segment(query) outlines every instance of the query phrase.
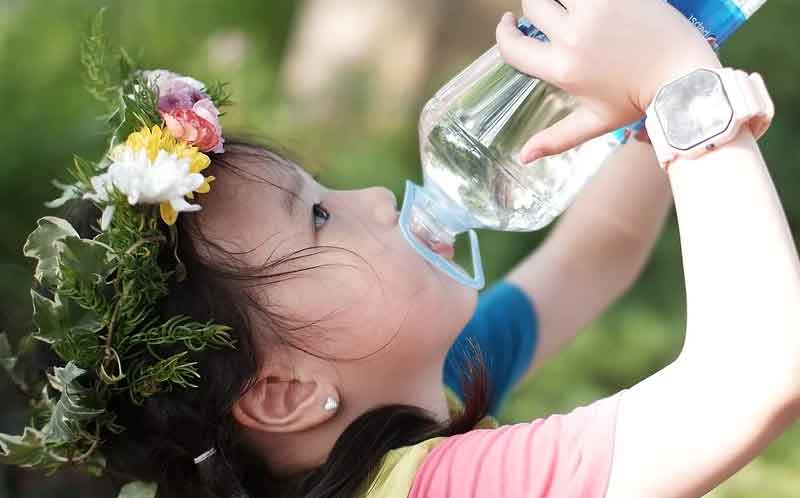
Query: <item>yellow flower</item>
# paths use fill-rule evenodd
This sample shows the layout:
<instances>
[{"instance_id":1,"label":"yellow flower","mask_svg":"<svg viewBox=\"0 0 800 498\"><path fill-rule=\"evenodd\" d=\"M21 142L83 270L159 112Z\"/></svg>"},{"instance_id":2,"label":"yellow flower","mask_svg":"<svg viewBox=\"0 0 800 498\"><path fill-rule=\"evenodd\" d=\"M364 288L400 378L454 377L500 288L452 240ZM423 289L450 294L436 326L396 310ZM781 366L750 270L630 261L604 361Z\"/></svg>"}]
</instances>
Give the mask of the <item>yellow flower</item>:
<instances>
[{"instance_id":1,"label":"yellow flower","mask_svg":"<svg viewBox=\"0 0 800 498\"><path fill-rule=\"evenodd\" d=\"M155 125L150 128L145 127L140 130L129 135L124 145L135 151L145 150L150 161L154 163L160 150L176 155L179 159L188 159L191 173L199 173L210 165L210 158L198 150L198 148L190 145L184 141L175 139L166 128ZM160 213L163 220L169 225L173 225L177 219L178 213L169 202L161 202L160 207ZM209 175L202 184L194 192L207 194L210 190L210 184L215 178ZM193 192L189 192L186 196L190 199L194 198Z\"/></svg>"}]
</instances>

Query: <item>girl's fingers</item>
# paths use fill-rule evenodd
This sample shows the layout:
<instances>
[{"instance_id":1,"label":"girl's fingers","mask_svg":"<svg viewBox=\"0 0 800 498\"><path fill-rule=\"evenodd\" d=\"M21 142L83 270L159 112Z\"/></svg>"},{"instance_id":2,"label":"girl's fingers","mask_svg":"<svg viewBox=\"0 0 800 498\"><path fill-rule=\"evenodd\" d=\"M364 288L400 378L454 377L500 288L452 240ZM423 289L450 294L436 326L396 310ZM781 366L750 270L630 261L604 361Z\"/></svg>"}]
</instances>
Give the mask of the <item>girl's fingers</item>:
<instances>
[{"instance_id":1,"label":"girl's fingers","mask_svg":"<svg viewBox=\"0 0 800 498\"><path fill-rule=\"evenodd\" d=\"M546 156L557 154L565 151L614 129L613 125L602 120L595 114L581 107L552 126L534 135L523 147L520 152L520 161L525 164Z\"/></svg>"},{"instance_id":2,"label":"girl's fingers","mask_svg":"<svg viewBox=\"0 0 800 498\"><path fill-rule=\"evenodd\" d=\"M565 29L564 25L568 14L566 10L554 0L524 0L522 4L525 17L533 23L537 28L541 30L551 39L557 39L560 32Z\"/></svg>"},{"instance_id":3,"label":"girl's fingers","mask_svg":"<svg viewBox=\"0 0 800 498\"><path fill-rule=\"evenodd\" d=\"M552 48L549 44L526 36L517 29L515 17L510 13L506 13L502 18L496 29L496 36L500 52L506 62L522 72L547 80L550 72L557 62L554 57Z\"/></svg>"}]
</instances>

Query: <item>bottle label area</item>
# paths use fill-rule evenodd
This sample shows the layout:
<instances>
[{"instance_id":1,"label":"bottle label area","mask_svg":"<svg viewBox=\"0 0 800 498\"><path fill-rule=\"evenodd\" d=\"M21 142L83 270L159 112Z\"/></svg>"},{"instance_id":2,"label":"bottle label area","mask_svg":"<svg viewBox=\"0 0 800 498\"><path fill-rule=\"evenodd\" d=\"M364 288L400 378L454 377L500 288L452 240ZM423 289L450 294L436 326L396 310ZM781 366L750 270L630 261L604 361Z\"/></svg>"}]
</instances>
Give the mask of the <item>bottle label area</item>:
<instances>
[{"instance_id":1,"label":"bottle label area","mask_svg":"<svg viewBox=\"0 0 800 498\"><path fill-rule=\"evenodd\" d=\"M702 33L715 49L723 43L740 27L764 4L767 0L668 0L668 2L682 13Z\"/></svg>"}]
</instances>

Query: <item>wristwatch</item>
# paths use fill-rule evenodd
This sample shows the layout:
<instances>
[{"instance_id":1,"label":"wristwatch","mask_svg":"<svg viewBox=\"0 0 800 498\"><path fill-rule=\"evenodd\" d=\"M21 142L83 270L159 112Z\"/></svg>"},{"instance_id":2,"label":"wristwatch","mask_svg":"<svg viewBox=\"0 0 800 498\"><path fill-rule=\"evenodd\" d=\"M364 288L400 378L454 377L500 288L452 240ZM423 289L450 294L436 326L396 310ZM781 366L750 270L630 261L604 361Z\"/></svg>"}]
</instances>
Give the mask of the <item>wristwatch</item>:
<instances>
[{"instance_id":1,"label":"wristwatch","mask_svg":"<svg viewBox=\"0 0 800 498\"><path fill-rule=\"evenodd\" d=\"M742 71L729 68L721 69L701 68L661 87L647 110L646 128L660 164L665 170L677 157L696 158L734 139L743 124L749 125L756 139L760 138L769 127L774 115L774 105L761 76L756 73L748 74Z\"/></svg>"}]
</instances>

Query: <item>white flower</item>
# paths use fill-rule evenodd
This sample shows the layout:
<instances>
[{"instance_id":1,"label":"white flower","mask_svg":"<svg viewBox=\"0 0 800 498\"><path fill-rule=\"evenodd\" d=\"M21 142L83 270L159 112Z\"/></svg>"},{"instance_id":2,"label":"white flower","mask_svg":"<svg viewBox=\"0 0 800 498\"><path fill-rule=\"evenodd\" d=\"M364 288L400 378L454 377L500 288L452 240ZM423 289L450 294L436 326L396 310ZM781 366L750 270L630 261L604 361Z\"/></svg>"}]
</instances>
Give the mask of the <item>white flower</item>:
<instances>
[{"instance_id":1,"label":"white flower","mask_svg":"<svg viewBox=\"0 0 800 498\"><path fill-rule=\"evenodd\" d=\"M128 204L159 204L168 202L176 212L191 212L200 210L202 206L186 203L185 196L203 185L205 178L201 173L191 173L190 162L164 150L159 150L155 161L149 161L146 149L134 150L126 145L122 145L113 150L110 165L105 173L91 178L94 191L83 196L97 203L109 203L109 192L112 188L127 196ZM101 229L106 230L113 216L114 203L106 205L101 222Z\"/></svg>"},{"instance_id":2,"label":"white flower","mask_svg":"<svg viewBox=\"0 0 800 498\"><path fill-rule=\"evenodd\" d=\"M189 206L183 197L204 183L203 174L191 173L189 161L163 150L159 150L156 159L151 162L148 158L146 150L142 149L135 151L127 146L122 146L115 151L108 173L115 188L128 196L128 200L131 205L142 203L157 204L168 201L172 204ZM191 206L178 211L199 211L200 206Z\"/></svg>"}]
</instances>

